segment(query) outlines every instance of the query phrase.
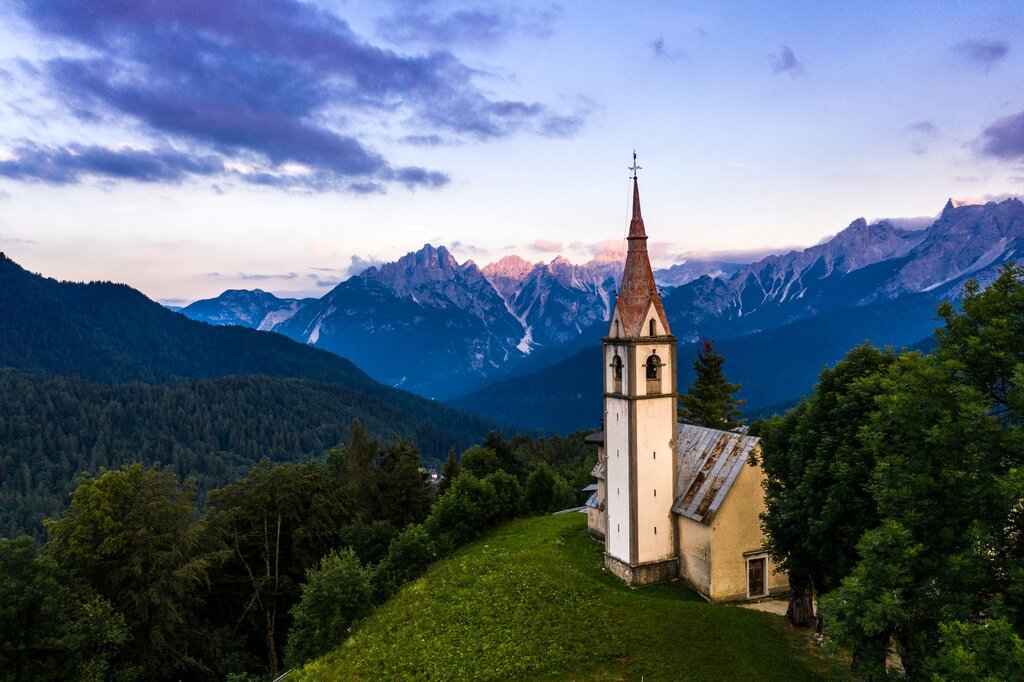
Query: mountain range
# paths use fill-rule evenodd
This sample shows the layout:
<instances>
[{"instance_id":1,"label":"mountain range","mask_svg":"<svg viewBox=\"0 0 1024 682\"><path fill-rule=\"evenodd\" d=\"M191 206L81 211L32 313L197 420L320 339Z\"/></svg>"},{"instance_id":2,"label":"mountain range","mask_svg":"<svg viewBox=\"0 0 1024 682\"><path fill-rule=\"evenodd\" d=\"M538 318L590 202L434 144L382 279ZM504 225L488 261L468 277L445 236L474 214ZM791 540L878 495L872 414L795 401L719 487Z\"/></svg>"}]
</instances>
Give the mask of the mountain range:
<instances>
[{"instance_id":1,"label":"mountain range","mask_svg":"<svg viewBox=\"0 0 1024 682\"><path fill-rule=\"evenodd\" d=\"M906 230L885 220L870 224L859 218L826 243L747 264L728 277L704 277L667 291L662 300L679 343L680 387L691 384L699 339L712 338L726 360L725 370L730 379L744 384L739 396L747 401L744 411L751 417L782 410L810 389L822 367L838 360L853 346L866 340L880 346L927 348L937 323L935 309L940 300L957 300L968 278L987 285L1006 262L1024 259L1024 205L1018 198L981 205L957 205L950 200L938 218L924 230ZM539 428L566 430L596 426L601 419L600 350L596 342L552 366L498 382L451 401L453 405L498 419Z\"/></svg>"},{"instance_id":2,"label":"mountain range","mask_svg":"<svg viewBox=\"0 0 1024 682\"><path fill-rule=\"evenodd\" d=\"M321 299L280 299L261 291L233 291L183 308L184 315L215 324L235 324L279 332L293 339L347 357L377 380L454 404L498 420L528 426L553 425L512 407L517 399L532 403L539 392L550 398L570 383L562 366L563 384L552 387L548 372L597 345L614 299L623 263L619 255L605 255L578 266L561 257L535 264L512 254L481 268L471 261L459 264L446 248L428 245L394 262L371 268L339 285ZM911 230L901 221L857 219L824 243L747 263L695 259L655 272L673 331L684 348L706 337L735 350L727 359L745 386L751 414L792 400L809 388L822 364L836 361L849 346L866 339L899 346L920 342L931 334L936 301L957 296L966 278L991 279L999 265L1024 254L1024 207L1018 199L964 206L950 200L932 225ZM555 419L561 429L590 425L594 419ZM597 396L599 389L577 387L573 395ZM787 348L787 335L805 345ZM776 374L793 376L793 381L778 381Z\"/></svg>"},{"instance_id":3,"label":"mountain range","mask_svg":"<svg viewBox=\"0 0 1024 682\"><path fill-rule=\"evenodd\" d=\"M622 268L621 254L605 254L579 266L562 257L534 264L513 254L480 269L472 260L459 264L447 248L428 245L393 262L371 267L341 283L320 299L283 299L261 290L230 290L213 299L200 300L180 310L186 317L216 325L236 325L283 334L289 338L346 357L382 383L398 386L432 398L448 399L493 381L566 357L587 331L608 321ZM677 285L738 270L741 264L695 259L657 273L667 284Z\"/></svg>"}]
</instances>

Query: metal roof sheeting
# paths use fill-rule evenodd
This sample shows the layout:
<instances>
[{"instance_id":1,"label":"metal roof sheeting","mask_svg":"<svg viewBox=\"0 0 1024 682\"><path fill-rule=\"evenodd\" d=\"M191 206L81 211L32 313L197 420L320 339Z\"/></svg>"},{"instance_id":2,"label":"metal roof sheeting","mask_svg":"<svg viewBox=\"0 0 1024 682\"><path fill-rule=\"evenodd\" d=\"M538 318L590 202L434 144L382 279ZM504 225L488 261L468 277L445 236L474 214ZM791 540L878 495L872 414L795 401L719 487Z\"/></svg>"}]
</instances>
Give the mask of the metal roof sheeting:
<instances>
[{"instance_id":1,"label":"metal roof sheeting","mask_svg":"<svg viewBox=\"0 0 1024 682\"><path fill-rule=\"evenodd\" d=\"M586 508L587 507L598 509L599 508L598 493L594 492L588 499L585 504Z\"/></svg>"},{"instance_id":2,"label":"metal roof sheeting","mask_svg":"<svg viewBox=\"0 0 1024 682\"><path fill-rule=\"evenodd\" d=\"M748 462L750 454L759 442L758 438L698 426L679 424L677 433L676 452L678 476L673 512L683 515L706 525L710 524L743 467Z\"/></svg>"}]
</instances>

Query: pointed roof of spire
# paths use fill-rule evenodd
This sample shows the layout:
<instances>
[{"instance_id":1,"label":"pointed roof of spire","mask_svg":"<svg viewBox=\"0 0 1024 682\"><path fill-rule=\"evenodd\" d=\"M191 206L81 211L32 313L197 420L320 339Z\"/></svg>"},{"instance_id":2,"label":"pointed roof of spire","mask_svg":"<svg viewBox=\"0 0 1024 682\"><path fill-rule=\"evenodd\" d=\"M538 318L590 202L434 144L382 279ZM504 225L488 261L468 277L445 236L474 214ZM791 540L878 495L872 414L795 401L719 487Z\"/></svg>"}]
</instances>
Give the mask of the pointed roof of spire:
<instances>
[{"instance_id":1,"label":"pointed roof of spire","mask_svg":"<svg viewBox=\"0 0 1024 682\"><path fill-rule=\"evenodd\" d=\"M636 158L634 153L633 178L633 201L632 216L627 240L628 246L624 273L616 303L616 307L626 336L635 337L646 335L642 327L649 308L653 304L660 322L659 336L671 334L666 315L655 282L647 251L647 238L642 216L636 171L639 167L635 163Z\"/></svg>"}]
</instances>

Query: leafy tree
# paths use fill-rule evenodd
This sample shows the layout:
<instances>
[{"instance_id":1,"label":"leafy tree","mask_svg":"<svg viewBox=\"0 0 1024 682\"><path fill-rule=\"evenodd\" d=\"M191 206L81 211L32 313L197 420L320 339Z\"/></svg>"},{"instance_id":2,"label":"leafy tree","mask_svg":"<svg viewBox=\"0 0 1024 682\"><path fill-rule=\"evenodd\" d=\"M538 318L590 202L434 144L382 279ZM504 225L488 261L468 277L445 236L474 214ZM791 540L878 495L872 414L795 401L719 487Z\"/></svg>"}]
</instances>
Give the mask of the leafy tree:
<instances>
[{"instance_id":1,"label":"leafy tree","mask_svg":"<svg viewBox=\"0 0 1024 682\"><path fill-rule=\"evenodd\" d=\"M492 449L478 445L476 445L463 452L460 463L462 469L481 479L498 470L500 465L497 453Z\"/></svg>"},{"instance_id":2,"label":"leafy tree","mask_svg":"<svg viewBox=\"0 0 1024 682\"><path fill-rule=\"evenodd\" d=\"M712 341L705 339L702 344L702 350L697 352L698 357L694 364L696 374L693 385L688 388L686 395L680 397L679 418L684 422L706 427L724 430L731 430L743 425L744 420L739 419L741 412L739 408L745 401L735 399L734 394L741 389L741 385L728 382L723 373L724 357L715 351Z\"/></svg>"},{"instance_id":3,"label":"leafy tree","mask_svg":"<svg viewBox=\"0 0 1024 682\"><path fill-rule=\"evenodd\" d=\"M1005 618L971 622L955 621L941 624L943 646L937 654L931 677L936 682L955 682L961 680L1014 680L1024 679L1024 641L1019 634Z\"/></svg>"},{"instance_id":4,"label":"leafy tree","mask_svg":"<svg viewBox=\"0 0 1024 682\"><path fill-rule=\"evenodd\" d=\"M422 524L411 524L405 528L389 547L386 555L375 571L374 580L376 598L378 602L383 602L393 594L399 587L423 574L438 556L436 545Z\"/></svg>"},{"instance_id":5,"label":"leafy tree","mask_svg":"<svg viewBox=\"0 0 1024 682\"><path fill-rule=\"evenodd\" d=\"M547 513L571 507L576 503L576 494L562 476L557 473L546 462L540 462L533 470L527 480L525 488L525 504L532 513Z\"/></svg>"},{"instance_id":6,"label":"leafy tree","mask_svg":"<svg viewBox=\"0 0 1024 682\"><path fill-rule=\"evenodd\" d=\"M860 436L876 461L870 484L882 524L866 533L860 545L862 557L848 578L822 602L835 641L851 649L863 675L875 675L883 664L878 641L893 639L909 678L935 678L976 665L985 671L1010 670L1019 665L1018 642L1004 632L989 639L977 629L981 623L1006 621L1018 636L1024 626L1024 509L1024 434L1015 405L1019 394L1024 345L1016 333L1006 333L1019 327L1024 291L1024 273L1008 265L988 290L968 285L961 310L940 307L946 324L938 333L938 347L930 358L908 353L885 375L875 410ZM984 648L984 655L971 659L958 654L967 640Z\"/></svg>"},{"instance_id":7,"label":"leafy tree","mask_svg":"<svg viewBox=\"0 0 1024 682\"><path fill-rule=\"evenodd\" d=\"M524 462L518 457L512 442L506 441L501 433L497 431L490 431L480 445L495 452L498 458L498 468L514 476L520 480L524 480L526 473Z\"/></svg>"},{"instance_id":8,"label":"leafy tree","mask_svg":"<svg viewBox=\"0 0 1024 682\"><path fill-rule=\"evenodd\" d=\"M338 546L352 548L364 564L375 564L382 560L388 550L389 545L400 532L390 521L381 520L368 523L357 520L339 529Z\"/></svg>"},{"instance_id":9,"label":"leafy tree","mask_svg":"<svg viewBox=\"0 0 1024 682\"><path fill-rule=\"evenodd\" d=\"M1019 426L1024 418L1024 382L1015 379L1024 369L1024 268L1007 262L998 277L983 291L974 279L966 283L959 310L947 301L939 304L938 313L945 325L936 332L938 343L936 357L951 364L946 366L963 383L979 390L987 396L997 414L1013 420Z\"/></svg>"},{"instance_id":10,"label":"leafy tree","mask_svg":"<svg viewBox=\"0 0 1024 682\"><path fill-rule=\"evenodd\" d=\"M489 483L478 479L468 472L463 472L456 478L448 492L436 501L424 525L431 537L442 551L450 551L475 539L490 527L500 512L499 501L494 487Z\"/></svg>"},{"instance_id":11,"label":"leafy tree","mask_svg":"<svg viewBox=\"0 0 1024 682\"><path fill-rule=\"evenodd\" d=\"M128 633L122 616L115 612L108 601L96 595L83 585L70 584L60 575L53 557L38 551L33 540L25 536L12 540L0 538L0 671L0 680L32 679L42 681L87 680L99 682L110 676L110 660L127 639Z\"/></svg>"},{"instance_id":12,"label":"leafy tree","mask_svg":"<svg viewBox=\"0 0 1024 682\"><path fill-rule=\"evenodd\" d=\"M461 470L457 461L455 450L451 449L446 460L441 469L440 474L440 480L436 492L437 496L443 495L450 487L452 483L459 474Z\"/></svg>"},{"instance_id":13,"label":"leafy tree","mask_svg":"<svg viewBox=\"0 0 1024 682\"><path fill-rule=\"evenodd\" d=\"M137 463L119 470L102 472L98 477L83 476L71 497L71 504L61 519L46 523L51 539L48 548L59 568L109 602L124 619L133 645L122 648L110 663L124 675L161 679L205 668L193 629L195 615L213 570L225 560L227 552L209 533L206 519L194 515L194 484L190 481L181 484L170 470L148 469Z\"/></svg>"},{"instance_id":14,"label":"leafy tree","mask_svg":"<svg viewBox=\"0 0 1024 682\"><path fill-rule=\"evenodd\" d=\"M351 625L366 616L372 607L372 592L369 572L363 568L354 552L347 550L325 555L317 567L307 569L300 600L291 610L293 624L288 634L286 657L288 665L295 666L326 653L334 648L347 637Z\"/></svg>"},{"instance_id":15,"label":"leafy tree","mask_svg":"<svg viewBox=\"0 0 1024 682\"><path fill-rule=\"evenodd\" d=\"M522 486L514 476L500 469L482 479L494 488L497 497L498 505L497 519L502 522L519 516L524 510L524 494Z\"/></svg>"},{"instance_id":16,"label":"leafy tree","mask_svg":"<svg viewBox=\"0 0 1024 682\"><path fill-rule=\"evenodd\" d=\"M808 625L813 619L813 595L835 589L860 558L855 546L864 532L878 524L877 505L869 489L876 456L861 443L860 432L875 409L875 398L882 393L882 373L896 362L896 355L865 344L855 348L833 367L824 369L811 395L782 417L775 417L761 425L762 465L765 475L766 511L762 519L772 559L789 574L791 603L787 615L795 625Z\"/></svg>"},{"instance_id":17,"label":"leafy tree","mask_svg":"<svg viewBox=\"0 0 1024 682\"><path fill-rule=\"evenodd\" d=\"M242 628L248 635L250 650L261 650L271 674L277 673L280 667L281 635L288 628L288 611L297 601L305 570L313 566L338 543L341 530L351 518L348 502L341 485L323 464L315 463L303 465L281 464L272 467L266 460L255 467L248 477L211 493L210 502L214 518L224 531L232 555L218 584L218 601L224 618Z\"/></svg>"}]
</instances>

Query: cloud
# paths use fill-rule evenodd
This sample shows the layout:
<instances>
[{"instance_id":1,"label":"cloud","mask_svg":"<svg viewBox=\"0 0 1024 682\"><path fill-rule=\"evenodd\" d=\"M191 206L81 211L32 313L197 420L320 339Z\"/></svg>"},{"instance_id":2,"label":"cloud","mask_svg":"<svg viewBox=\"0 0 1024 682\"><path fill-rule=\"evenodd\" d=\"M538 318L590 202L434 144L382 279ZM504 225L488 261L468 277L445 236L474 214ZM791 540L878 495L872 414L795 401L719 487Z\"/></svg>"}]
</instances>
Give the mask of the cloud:
<instances>
[{"instance_id":1,"label":"cloud","mask_svg":"<svg viewBox=\"0 0 1024 682\"><path fill-rule=\"evenodd\" d=\"M674 50L667 47L663 38L659 37L648 44L652 54L655 59L661 59L673 61L683 56L682 50Z\"/></svg>"},{"instance_id":2,"label":"cloud","mask_svg":"<svg viewBox=\"0 0 1024 682\"><path fill-rule=\"evenodd\" d=\"M528 246L533 249L542 252L558 253L562 251L564 246L562 242L559 242L542 239L538 239Z\"/></svg>"},{"instance_id":3,"label":"cloud","mask_svg":"<svg viewBox=\"0 0 1024 682\"><path fill-rule=\"evenodd\" d=\"M417 146L440 146L445 143L443 138L439 135L433 134L427 135L408 135L401 138L401 141L406 144Z\"/></svg>"},{"instance_id":4,"label":"cloud","mask_svg":"<svg viewBox=\"0 0 1024 682\"><path fill-rule=\"evenodd\" d=\"M350 259L350 263L345 273L348 277L360 274L371 267L378 267L384 263L381 259L373 257L364 258L357 255L352 255Z\"/></svg>"},{"instance_id":5,"label":"cloud","mask_svg":"<svg viewBox=\"0 0 1024 682\"><path fill-rule=\"evenodd\" d=\"M449 47L459 45L478 47L491 47L500 44L511 34L519 34L541 39L549 37L553 33L554 25L561 16L561 10L556 6L543 10L505 9L464 9L447 14L435 15L423 9L423 3L404 8L378 21L376 30L387 40L395 45L418 44L433 47Z\"/></svg>"},{"instance_id":6,"label":"cloud","mask_svg":"<svg viewBox=\"0 0 1024 682\"><path fill-rule=\"evenodd\" d=\"M978 142L978 146L983 154L1005 160L1024 160L1024 112L1002 117L997 119L983 131Z\"/></svg>"},{"instance_id":7,"label":"cloud","mask_svg":"<svg viewBox=\"0 0 1024 682\"><path fill-rule=\"evenodd\" d=\"M772 71L776 74L789 74L792 78L804 74L804 69L802 65L795 56L791 48L787 46L783 46L778 54L769 54L767 57Z\"/></svg>"},{"instance_id":8,"label":"cloud","mask_svg":"<svg viewBox=\"0 0 1024 682\"><path fill-rule=\"evenodd\" d=\"M471 259L474 258L486 258L490 252L486 249L460 240L456 240L449 243L448 247L450 252L456 252L463 256L467 256ZM442 237L438 236L431 240L436 243L440 243L444 241Z\"/></svg>"},{"instance_id":9,"label":"cloud","mask_svg":"<svg viewBox=\"0 0 1024 682\"><path fill-rule=\"evenodd\" d=\"M34 240L11 237L5 237L0 234L0 244L4 244L18 246L28 246L36 244Z\"/></svg>"},{"instance_id":10,"label":"cloud","mask_svg":"<svg viewBox=\"0 0 1024 682\"><path fill-rule=\"evenodd\" d=\"M446 174L437 170L394 165L362 140L358 121L396 123L413 129L424 139L445 134L484 142L522 132L551 136L574 134L582 125L582 113L561 114L540 103L497 99L473 83L481 73L466 66L447 50L435 50L423 55L406 55L365 42L339 17L300 0L223 0L216 2L91 2L87 0L19 0L24 15L40 32L67 41L74 49L40 62L39 72L64 105L82 119L112 121L121 128L133 123L146 135L200 151L195 154L243 162L251 171L229 173L251 184L319 191L342 189L357 193L380 192L395 184L411 188L437 188L449 182ZM184 175L206 175L206 169L193 171L180 162ZM293 164L309 169L303 175L284 171Z\"/></svg>"},{"instance_id":11,"label":"cloud","mask_svg":"<svg viewBox=\"0 0 1024 682\"><path fill-rule=\"evenodd\" d=\"M905 126L901 133L910 140L910 147L912 152L919 155L926 153L930 142L940 137L940 131L936 125L930 121L925 120L913 123Z\"/></svg>"},{"instance_id":12,"label":"cloud","mask_svg":"<svg viewBox=\"0 0 1024 682\"><path fill-rule=\"evenodd\" d=\"M881 219L886 220L896 227L907 230L916 231L930 227L936 220L936 216L917 216L913 217L904 217ZM880 221L871 221L873 222L881 222Z\"/></svg>"},{"instance_id":13,"label":"cloud","mask_svg":"<svg viewBox=\"0 0 1024 682\"><path fill-rule=\"evenodd\" d=\"M211 175L225 172L223 161L214 155L190 155L170 149L145 150L130 148L115 149L99 146L72 145L49 147L29 143L15 149L8 159L0 161L0 177L58 185L75 184L85 175L113 179L178 184L191 175Z\"/></svg>"},{"instance_id":14,"label":"cloud","mask_svg":"<svg viewBox=\"0 0 1024 682\"><path fill-rule=\"evenodd\" d=\"M1009 50L1005 41L991 40L969 39L952 46L951 51L969 65L983 70L987 72L996 64L1005 58Z\"/></svg>"}]
</instances>

